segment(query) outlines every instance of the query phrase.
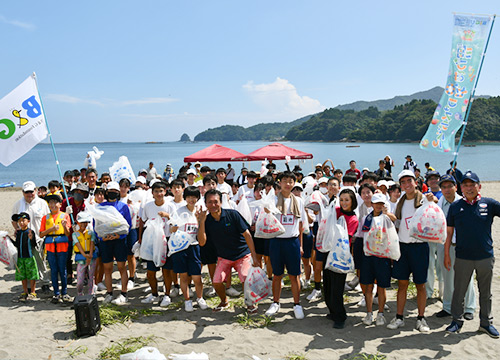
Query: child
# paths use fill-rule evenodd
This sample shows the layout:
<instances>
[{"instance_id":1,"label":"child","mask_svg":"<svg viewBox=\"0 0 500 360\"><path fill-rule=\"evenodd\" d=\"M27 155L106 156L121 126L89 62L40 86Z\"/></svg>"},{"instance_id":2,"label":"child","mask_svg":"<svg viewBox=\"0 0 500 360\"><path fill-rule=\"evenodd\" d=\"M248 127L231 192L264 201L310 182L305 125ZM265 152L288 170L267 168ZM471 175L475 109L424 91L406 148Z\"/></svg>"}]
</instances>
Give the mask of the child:
<instances>
[{"instance_id":1,"label":"child","mask_svg":"<svg viewBox=\"0 0 500 360\"><path fill-rule=\"evenodd\" d=\"M395 213L396 207L398 201L401 196L401 188L398 183L390 186L388 190L389 196L389 203L390 207L389 212L394 213Z\"/></svg>"},{"instance_id":2,"label":"child","mask_svg":"<svg viewBox=\"0 0 500 360\"><path fill-rule=\"evenodd\" d=\"M48 187L49 191L46 195L46 196L53 195L57 195L61 196L60 188L61 186L58 180L53 180L48 183Z\"/></svg>"},{"instance_id":3,"label":"child","mask_svg":"<svg viewBox=\"0 0 500 360\"><path fill-rule=\"evenodd\" d=\"M330 311L330 317L334 322L333 328L340 329L345 328L345 321L347 317L343 301L343 295L345 284L346 274L341 274L325 269L323 276L323 284L325 297L325 301ZM339 200L340 206L336 208L337 214L337 218L344 217L347 225L348 232L350 243L358 227L358 219L355 213L357 206L356 194L350 189L345 189L340 192Z\"/></svg>"},{"instance_id":4,"label":"child","mask_svg":"<svg viewBox=\"0 0 500 360\"><path fill-rule=\"evenodd\" d=\"M29 229L30 217L25 211L12 216L12 221L17 222L20 229L16 233L16 238L14 242L18 252L18 257L16 266L15 281L22 281L23 291L19 298L19 301L33 300L37 297L35 290L36 281L39 277L37 265L33 255L36 245L36 239L34 231ZM30 282L30 288L32 292L28 294L28 279Z\"/></svg>"},{"instance_id":5,"label":"child","mask_svg":"<svg viewBox=\"0 0 500 360\"><path fill-rule=\"evenodd\" d=\"M77 265L77 293L79 296L84 295L83 289L87 270L88 270L88 294L93 295L94 293L94 277L96 266L96 256L97 256L95 244L96 238L94 231L88 229L87 226L93 220L88 212L79 212L77 216L77 231L73 232L72 237L75 255L75 262Z\"/></svg>"},{"instance_id":6,"label":"child","mask_svg":"<svg viewBox=\"0 0 500 360\"><path fill-rule=\"evenodd\" d=\"M69 227L71 223L68 215L60 211L62 199L59 195L48 195L46 198L51 212L42 219L40 230L40 237L45 237L45 248L47 252L47 257L51 271L51 278L54 294L52 301L53 304L64 301L71 301L71 297L67 293L67 272L66 268L67 254L69 243L68 239L69 235ZM61 292L59 288L58 276L61 280Z\"/></svg>"},{"instance_id":7,"label":"child","mask_svg":"<svg viewBox=\"0 0 500 360\"><path fill-rule=\"evenodd\" d=\"M376 320L376 325L381 326L387 324L383 313L386 300L386 288L390 287L392 266L391 265L391 259L374 256L365 255L362 266L360 281L365 287L365 298L367 311L367 315L363 319L364 325L371 325L373 321L372 309L373 305L373 291L375 280L377 283L378 304L379 308ZM389 215L386 203L386 198L384 194L377 193L372 196L372 201L373 212L363 218L361 223L365 241L373 219L375 217ZM390 214L394 219L394 215Z\"/></svg>"}]
</instances>

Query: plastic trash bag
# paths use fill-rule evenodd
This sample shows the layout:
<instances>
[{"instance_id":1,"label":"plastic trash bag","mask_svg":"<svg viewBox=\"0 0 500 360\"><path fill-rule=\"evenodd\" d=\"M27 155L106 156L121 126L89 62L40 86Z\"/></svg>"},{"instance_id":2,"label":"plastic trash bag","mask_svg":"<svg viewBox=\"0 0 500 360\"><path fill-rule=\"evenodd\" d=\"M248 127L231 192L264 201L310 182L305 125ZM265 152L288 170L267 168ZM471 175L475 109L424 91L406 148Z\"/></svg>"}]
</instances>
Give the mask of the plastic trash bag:
<instances>
[{"instance_id":1,"label":"plastic trash bag","mask_svg":"<svg viewBox=\"0 0 500 360\"><path fill-rule=\"evenodd\" d=\"M133 246L131 250L135 257L140 257L140 249L141 245L137 240Z\"/></svg>"},{"instance_id":2,"label":"plastic trash bag","mask_svg":"<svg viewBox=\"0 0 500 360\"><path fill-rule=\"evenodd\" d=\"M409 222L409 234L412 238L426 242L440 243L445 244L447 232L446 223L446 218L441 208L436 203L429 201L424 196L423 201L423 205L417 209L414 215Z\"/></svg>"},{"instance_id":3,"label":"plastic trash bag","mask_svg":"<svg viewBox=\"0 0 500 360\"><path fill-rule=\"evenodd\" d=\"M251 267L246 278L244 285L244 297L246 306L251 306L256 303L266 298L271 294L272 290L271 282L268 280L267 275L265 271L259 267Z\"/></svg>"},{"instance_id":4,"label":"plastic trash bag","mask_svg":"<svg viewBox=\"0 0 500 360\"><path fill-rule=\"evenodd\" d=\"M268 172L269 171L266 166L268 165L268 162L266 158L265 160L261 162L260 177L263 178Z\"/></svg>"},{"instance_id":5,"label":"plastic trash bag","mask_svg":"<svg viewBox=\"0 0 500 360\"><path fill-rule=\"evenodd\" d=\"M237 206L236 209L245 220L248 224L252 224L252 214L249 206L248 201L245 196L242 196L242 197Z\"/></svg>"},{"instance_id":6,"label":"plastic trash bag","mask_svg":"<svg viewBox=\"0 0 500 360\"><path fill-rule=\"evenodd\" d=\"M191 235L183 231L179 230L175 231L177 232L172 233L168 241L168 255L169 257L173 254L186 249L191 245Z\"/></svg>"},{"instance_id":7,"label":"plastic trash bag","mask_svg":"<svg viewBox=\"0 0 500 360\"><path fill-rule=\"evenodd\" d=\"M101 239L107 235L113 234L124 235L128 234L129 230L129 225L125 218L119 212L115 207L109 205L105 206L97 205L99 206L90 206L86 208L91 214L95 222L94 230Z\"/></svg>"},{"instance_id":8,"label":"plastic trash bag","mask_svg":"<svg viewBox=\"0 0 500 360\"><path fill-rule=\"evenodd\" d=\"M339 273L348 273L354 271L354 264L352 256L350 250L349 239L347 227L344 217L340 217L336 225L336 236L334 246L332 250L328 254L326 261L325 268L331 271Z\"/></svg>"},{"instance_id":9,"label":"plastic trash bag","mask_svg":"<svg viewBox=\"0 0 500 360\"><path fill-rule=\"evenodd\" d=\"M255 237L267 239L276 237L286 232L283 226L272 213L266 213L265 211L261 211L257 219L255 226Z\"/></svg>"},{"instance_id":10,"label":"plastic trash bag","mask_svg":"<svg viewBox=\"0 0 500 360\"><path fill-rule=\"evenodd\" d=\"M120 360L166 360L166 357L162 354L160 352L157 348L148 346L139 349L136 351L132 353L128 353L126 354L120 355Z\"/></svg>"},{"instance_id":11,"label":"plastic trash bag","mask_svg":"<svg viewBox=\"0 0 500 360\"><path fill-rule=\"evenodd\" d=\"M132 184L135 184L136 180L135 174L129 161L126 156L120 156L118 161L114 162L112 166L109 169L109 173L113 181L119 182L121 179L125 178L129 179Z\"/></svg>"},{"instance_id":12,"label":"plastic trash bag","mask_svg":"<svg viewBox=\"0 0 500 360\"><path fill-rule=\"evenodd\" d=\"M6 265L7 265L8 269L15 269L16 267L18 254L15 246L12 242L6 231L0 231L0 261Z\"/></svg>"},{"instance_id":13,"label":"plastic trash bag","mask_svg":"<svg viewBox=\"0 0 500 360\"><path fill-rule=\"evenodd\" d=\"M305 204L305 208L313 210L314 212L318 212L322 206L326 206L327 204L326 199L319 190L316 190L311 193L311 195L306 198Z\"/></svg>"},{"instance_id":14,"label":"plastic trash bag","mask_svg":"<svg viewBox=\"0 0 500 360\"><path fill-rule=\"evenodd\" d=\"M204 353L195 353L194 351L189 354L170 354L168 357L169 360L209 360L208 354Z\"/></svg>"},{"instance_id":15,"label":"plastic trash bag","mask_svg":"<svg viewBox=\"0 0 500 360\"><path fill-rule=\"evenodd\" d=\"M377 217L373 217L371 227L364 235L364 240L363 245L365 255L392 259L398 261L401 255L400 250L398 234L394 225L387 215L383 214Z\"/></svg>"},{"instance_id":16,"label":"plastic trash bag","mask_svg":"<svg viewBox=\"0 0 500 360\"><path fill-rule=\"evenodd\" d=\"M316 249L321 252L326 253L333 249L337 235L336 233L338 229L337 224L337 215L336 210L334 206L329 206L325 207L321 206L321 211L322 217L318 227L318 230L316 238Z\"/></svg>"},{"instance_id":17,"label":"plastic trash bag","mask_svg":"<svg viewBox=\"0 0 500 360\"><path fill-rule=\"evenodd\" d=\"M160 267L166 262L167 244L165 234L163 229L164 225L161 217L156 217L158 218L148 220L145 224L146 228L142 236L142 242L140 248L140 257L143 259L155 262L155 266Z\"/></svg>"}]
</instances>

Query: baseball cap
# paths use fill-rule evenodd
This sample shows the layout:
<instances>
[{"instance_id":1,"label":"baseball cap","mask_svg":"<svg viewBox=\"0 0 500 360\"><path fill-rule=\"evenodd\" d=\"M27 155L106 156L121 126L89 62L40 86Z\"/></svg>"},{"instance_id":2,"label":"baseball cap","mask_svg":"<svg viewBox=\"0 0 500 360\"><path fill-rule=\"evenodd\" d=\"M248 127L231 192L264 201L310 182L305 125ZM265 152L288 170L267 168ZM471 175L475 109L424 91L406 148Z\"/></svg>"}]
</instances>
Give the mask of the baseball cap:
<instances>
[{"instance_id":1,"label":"baseball cap","mask_svg":"<svg viewBox=\"0 0 500 360\"><path fill-rule=\"evenodd\" d=\"M296 182L293 187L292 190L296 188L301 189L299 190L303 191L303 187L302 184L301 184L297 182Z\"/></svg>"},{"instance_id":2,"label":"baseball cap","mask_svg":"<svg viewBox=\"0 0 500 360\"><path fill-rule=\"evenodd\" d=\"M371 200L372 203L385 203L387 201L387 197L384 195L380 193L374 193Z\"/></svg>"},{"instance_id":3,"label":"baseball cap","mask_svg":"<svg viewBox=\"0 0 500 360\"><path fill-rule=\"evenodd\" d=\"M370 171L369 168L366 167L361 170L363 171Z\"/></svg>"},{"instance_id":4,"label":"baseball cap","mask_svg":"<svg viewBox=\"0 0 500 360\"><path fill-rule=\"evenodd\" d=\"M36 188L36 186L34 182L32 181L25 181L22 186L23 192L32 191L34 191Z\"/></svg>"},{"instance_id":5,"label":"baseball cap","mask_svg":"<svg viewBox=\"0 0 500 360\"><path fill-rule=\"evenodd\" d=\"M20 212L22 213L12 215L11 219L16 222L20 219L22 219L22 218L30 220L30 218L29 214L25 212Z\"/></svg>"},{"instance_id":6,"label":"baseball cap","mask_svg":"<svg viewBox=\"0 0 500 360\"><path fill-rule=\"evenodd\" d=\"M141 169L139 172L139 174L146 173L147 173L146 169Z\"/></svg>"},{"instance_id":7,"label":"baseball cap","mask_svg":"<svg viewBox=\"0 0 500 360\"><path fill-rule=\"evenodd\" d=\"M445 174L440 177L439 184L440 186L443 182L447 182L448 181L454 183L452 184L456 184L456 180L455 179L452 175L448 174Z\"/></svg>"},{"instance_id":8,"label":"baseball cap","mask_svg":"<svg viewBox=\"0 0 500 360\"><path fill-rule=\"evenodd\" d=\"M65 170L64 177L69 176L74 176L74 172L70 170L67 170L66 172Z\"/></svg>"},{"instance_id":9,"label":"baseball cap","mask_svg":"<svg viewBox=\"0 0 500 360\"><path fill-rule=\"evenodd\" d=\"M316 167L320 167L321 169L322 165L323 164L319 163L314 166Z\"/></svg>"},{"instance_id":10,"label":"baseball cap","mask_svg":"<svg viewBox=\"0 0 500 360\"><path fill-rule=\"evenodd\" d=\"M328 183L328 178L324 177L322 177L317 181L318 185L324 183Z\"/></svg>"},{"instance_id":11,"label":"baseball cap","mask_svg":"<svg viewBox=\"0 0 500 360\"><path fill-rule=\"evenodd\" d=\"M139 182L145 185L146 183L147 182L145 177L143 176L139 176L136 178L136 182Z\"/></svg>"},{"instance_id":12,"label":"baseball cap","mask_svg":"<svg viewBox=\"0 0 500 360\"><path fill-rule=\"evenodd\" d=\"M432 176L438 176L436 177L440 178L440 173L437 171L434 170L427 172L426 177L428 179Z\"/></svg>"},{"instance_id":13,"label":"baseball cap","mask_svg":"<svg viewBox=\"0 0 500 360\"><path fill-rule=\"evenodd\" d=\"M411 160L412 156L411 155L407 155L406 158L410 158Z\"/></svg>"},{"instance_id":14,"label":"baseball cap","mask_svg":"<svg viewBox=\"0 0 500 360\"><path fill-rule=\"evenodd\" d=\"M241 170L241 172L246 171L247 171L249 170L245 167L244 166Z\"/></svg>"},{"instance_id":15,"label":"baseball cap","mask_svg":"<svg viewBox=\"0 0 500 360\"><path fill-rule=\"evenodd\" d=\"M120 187L118 183L119 182L112 181L108 183L106 187L106 190L113 190L120 191Z\"/></svg>"},{"instance_id":16,"label":"baseball cap","mask_svg":"<svg viewBox=\"0 0 500 360\"><path fill-rule=\"evenodd\" d=\"M196 171L193 169L189 169L188 171L187 169L186 175L190 175L191 174L196 176Z\"/></svg>"},{"instance_id":17,"label":"baseball cap","mask_svg":"<svg viewBox=\"0 0 500 360\"><path fill-rule=\"evenodd\" d=\"M92 221L92 217L90 213L86 211L82 211L84 212L79 212L77 216L77 221L82 223L85 222L90 222Z\"/></svg>"},{"instance_id":18,"label":"baseball cap","mask_svg":"<svg viewBox=\"0 0 500 360\"><path fill-rule=\"evenodd\" d=\"M398 175L398 180L400 180L404 177L411 177L415 179L415 174L410 170L406 170L408 169L404 170Z\"/></svg>"},{"instance_id":19,"label":"baseball cap","mask_svg":"<svg viewBox=\"0 0 500 360\"><path fill-rule=\"evenodd\" d=\"M377 187L384 186L386 186L386 188L389 188L388 182L385 180L379 180L377 184Z\"/></svg>"},{"instance_id":20,"label":"baseball cap","mask_svg":"<svg viewBox=\"0 0 500 360\"><path fill-rule=\"evenodd\" d=\"M151 186L156 183L162 181L158 179L152 179L151 181L150 179L149 186L149 187L153 187Z\"/></svg>"},{"instance_id":21,"label":"baseball cap","mask_svg":"<svg viewBox=\"0 0 500 360\"><path fill-rule=\"evenodd\" d=\"M478 183L480 182L479 178L476 173L474 173L469 170L463 176L461 180L461 184L462 183L466 180L470 180L476 183Z\"/></svg>"}]
</instances>

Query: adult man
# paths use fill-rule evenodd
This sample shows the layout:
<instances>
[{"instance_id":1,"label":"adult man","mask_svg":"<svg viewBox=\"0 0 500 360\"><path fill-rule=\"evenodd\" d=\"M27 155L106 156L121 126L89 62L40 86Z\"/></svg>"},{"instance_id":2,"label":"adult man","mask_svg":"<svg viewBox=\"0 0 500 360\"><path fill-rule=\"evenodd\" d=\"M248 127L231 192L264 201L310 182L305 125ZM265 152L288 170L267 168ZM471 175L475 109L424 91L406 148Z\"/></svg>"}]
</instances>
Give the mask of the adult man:
<instances>
[{"instance_id":1,"label":"adult man","mask_svg":"<svg viewBox=\"0 0 500 360\"><path fill-rule=\"evenodd\" d=\"M86 175L86 179L89 190L90 197L94 195L94 192L97 186L98 174L96 169L91 168L87 170Z\"/></svg>"},{"instance_id":2,"label":"adult man","mask_svg":"<svg viewBox=\"0 0 500 360\"><path fill-rule=\"evenodd\" d=\"M443 280L442 310L435 315L438 317L446 317L451 316L451 305L454 286L454 279L455 273L453 268L455 261L455 253L454 249L449 252L451 262L451 266L449 270L446 270L444 266L445 248L443 244L438 244L437 251L437 265L441 267L441 272ZM456 192L457 189L455 179L452 175L444 174L446 175L441 176L439 184L443 195L438 202L438 206L440 206L446 217L449 211L450 206L453 202L462 199ZM465 297L465 311L464 318L472 321L476 306L475 292L472 278L471 278ZM454 248L456 244L456 234L453 234L451 245Z\"/></svg>"},{"instance_id":3,"label":"adult man","mask_svg":"<svg viewBox=\"0 0 500 360\"><path fill-rule=\"evenodd\" d=\"M350 175L348 174L355 175L357 180L358 180L361 178L361 174L360 170L356 168L356 162L355 160L351 160L349 164L350 166L350 167L347 171L346 169L345 175Z\"/></svg>"},{"instance_id":4,"label":"adult man","mask_svg":"<svg viewBox=\"0 0 500 360\"><path fill-rule=\"evenodd\" d=\"M491 286L493 274L494 258L491 231L494 216L500 216L500 203L494 199L481 197L480 192L481 187L479 177L474 173L468 170L462 177L461 187L463 194L463 198L451 204L447 218L447 237L445 245L445 258L444 262L446 269L451 269L451 258L449 253L453 235L456 230L456 256L454 268L455 272L454 287L451 309L453 320L446 330L451 333L458 333L463 325L464 299L472 275L475 270L479 290L480 316L480 324L479 331L485 332L493 338L499 338L499 333L493 325L493 319L491 311L492 301Z\"/></svg>"},{"instance_id":5,"label":"adult man","mask_svg":"<svg viewBox=\"0 0 500 360\"><path fill-rule=\"evenodd\" d=\"M413 172L413 173L415 172L415 168L417 168L417 164L413 161L411 155L407 155L406 158L406 160L403 166L404 171L405 170L409 170Z\"/></svg>"},{"instance_id":6,"label":"adult man","mask_svg":"<svg viewBox=\"0 0 500 360\"><path fill-rule=\"evenodd\" d=\"M235 175L235 171L232 167L230 163L228 163L227 166L226 173L226 177L225 181L230 185L232 185Z\"/></svg>"},{"instance_id":7,"label":"adult man","mask_svg":"<svg viewBox=\"0 0 500 360\"><path fill-rule=\"evenodd\" d=\"M440 174L438 171L432 170L427 172L426 177L426 182L428 189L432 192L434 196L436 196L438 200L442 197L442 193L440 189L439 183L440 179Z\"/></svg>"},{"instance_id":8,"label":"adult man","mask_svg":"<svg viewBox=\"0 0 500 360\"><path fill-rule=\"evenodd\" d=\"M382 179L390 176L389 172L385 168L386 163L385 160L381 159L383 160L379 160L379 169L375 170L374 173L379 177L377 178Z\"/></svg>"},{"instance_id":9,"label":"adult man","mask_svg":"<svg viewBox=\"0 0 500 360\"><path fill-rule=\"evenodd\" d=\"M42 287L42 292L49 292L50 276L44 260L43 240L40 236L39 231L43 217L51 212L46 201L36 196L36 186L34 182L30 181L27 181L22 184L23 198L16 202L12 210L12 214L18 214L22 212L28 213L30 217L29 229L33 230L36 236L37 250L34 254L38 269L40 279L40 283ZM17 222L12 221L12 225L16 231L19 230L19 226ZM35 288L30 290L35 293Z\"/></svg>"},{"instance_id":10,"label":"adult man","mask_svg":"<svg viewBox=\"0 0 500 360\"><path fill-rule=\"evenodd\" d=\"M249 270L251 266L260 266L257 260L253 240L249 231L249 225L236 210L226 209L222 209L222 195L218 190L212 189L205 192L205 203L209 213L201 209L197 213L198 222L199 226L198 231L198 241L201 246L205 246L207 240L211 241L215 246L218 258L217 264L213 279L213 285L221 301L214 311L220 311L227 308L228 304L224 284L231 275L231 269L234 268L238 273L241 283L244 283ZM253 313L257 310L255 306L250 306L248 309L249 313Z\"/></svg>"},{"instance_id":11,"label":"adult man","mask_svg":"<svg viewBox=\"0 0 500 360\"><path fill-rule=\"evenodd\" d=\"M401 189L406 192L397 203L395 216L400 221L396 221L396 227L399 228L398 232L400 244L401 256L399 260L394 262L392 276L398 280L397 305L397 310L396 317L386 327L390 329L397 329L404 326L404 310L407 298L407 291L409 283L409 275L413 274L413 280L417 289L417 301L418 315L415 328L421 332L427 332L430 330L424 317L426 302L426 293L425 284L427 281L427 274L429 259L429 248L427 243L411 238L409 224L418 207L420 208L423 195L420 191L416 190L415 175L411 170L404 170L399 174L399 178ZM426 195L431 202L434 198L432 194Z\"/></svg>"},{"instance_id":12,"label":"adult man","mask_svg":"<svg viewBox=\"0 0 500 360\"><path fill-rule=\"evenodd\" d=\"M152 162L150 162L147 170L146 179L148 183L153 179L155 179L159 176L158 175L156 168L154 168L154 163Z\"/></svg>"},{"instance_id":13,"label":"adult man","mask_svg":"<svg viewBox=\"0 0 500 360\"><path fill-rule=\"evenodd\" d=\"M280 308L281 286L285 266L290 280L294 304L293 310L296 319L304 319L304 314L303 309L300 303L300 283L299 279L301 272L301 257L303 253L303 224L306 216L304 205L302 199L292 194L292 190L295 184L296 178L292 172L285 171L280 182L281 186L281 190L277 197L277 202L276 206L280 214L276 215L285 229L285 233L274 238L270 238L269 250L269 254L273 270L273 279L272 283L273 293L273 302L266 312L266 316L272 316L279 312ZM265 209L266 212L270 211Z\"/></svg>"}]
</instances>

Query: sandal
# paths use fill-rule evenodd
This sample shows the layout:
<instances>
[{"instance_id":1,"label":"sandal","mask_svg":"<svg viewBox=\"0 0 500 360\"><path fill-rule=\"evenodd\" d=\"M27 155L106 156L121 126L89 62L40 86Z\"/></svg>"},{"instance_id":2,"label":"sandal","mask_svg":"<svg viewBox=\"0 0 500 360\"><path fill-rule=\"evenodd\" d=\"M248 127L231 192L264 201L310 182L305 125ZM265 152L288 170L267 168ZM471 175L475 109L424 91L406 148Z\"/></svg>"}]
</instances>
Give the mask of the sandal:
<instances>
[{"instance_id":1,"label":"sandal","mask_svg":"<svg viewBox=\"0 0 500 360\"><path fill-rule=\"evenodd\" d=\"M219 312L229 307L229 303L228 302L224 303L221 302L218 306L213 309L213 312Z\"/></svg>"},{"instance_id":2,"label":"sandal","mask_svg":"<svg viewBox=\"0 0 500 360\"><path fill-rule=\"evenodd\" d=\"M251 306L247 306L247 313L250 315L257 313L258 309L258 306L257 305L253 305Z\"/></svg>"}]
</instances>

